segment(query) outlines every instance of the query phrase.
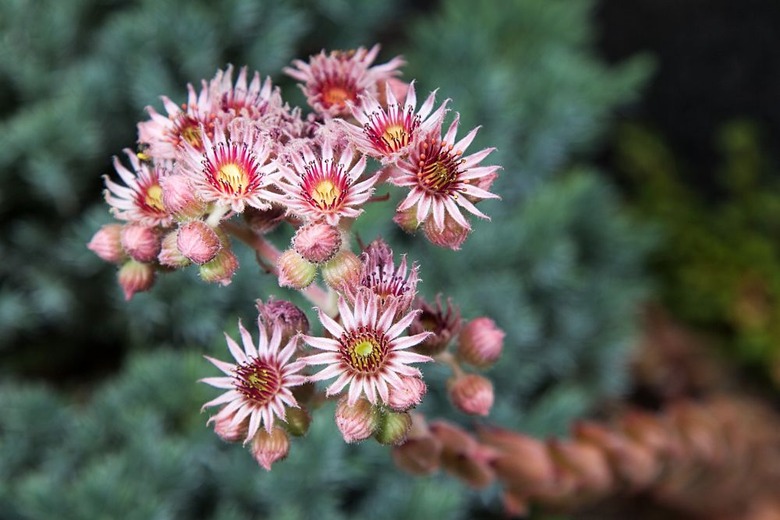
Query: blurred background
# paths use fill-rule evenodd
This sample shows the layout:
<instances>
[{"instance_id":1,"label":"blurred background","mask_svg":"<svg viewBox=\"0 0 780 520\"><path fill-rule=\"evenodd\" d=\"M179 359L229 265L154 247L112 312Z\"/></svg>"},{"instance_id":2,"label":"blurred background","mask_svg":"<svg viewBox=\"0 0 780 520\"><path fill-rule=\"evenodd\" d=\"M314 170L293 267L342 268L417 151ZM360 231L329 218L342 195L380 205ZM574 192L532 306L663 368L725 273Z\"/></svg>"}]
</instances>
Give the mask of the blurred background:
<instances>
[{"instance_id":1,"label":"blurred background","mask_svg":"<svg viewBox=\"0 0 780 520\"><path fill-rule=\"evenodd\" d=\"M488 373L496 388L496 405L487 421L542 439L568 435L575 420L606 420L630 405L661 415L672 403L718 395L738 396L777 412L780 378L780 185L777 145L780 135L780 5L770 0L635 0L507 0L478 7L468 0L327 0L274 2L255 0L3 0L0 11L0 519L106 519L501 518L501 489L472 490L445 474L411 479L394 466L388 450L373 443L345 446L326 410L318 412L308 437L295 440L289 459L265 473L242 447L221 443L198 410L215 393L194 381L212 373L202 354L224 356L223 330L235 334L237 318L254 320L254 300L273 294L310 307L273 283L246 253L234 282L228 288L202 284L190 270L160 277L153 290L124 302L114 269L85 248L94 231L112 219L102 198L103 175L112 175L111 157L136 144L136 125L148 104L161 110L161 93L183 102L187 82L197 84L231 62L272 76L291 105L305 100L281 67L322 50L382 44L380 64L401 53L407 61L403 79L416 79L422 93L438 88L468 128L483 125L473 149L496 146L492 161L504 167L493 189L504 199L483 204L493 222L479 222L460 252L443 250L394 228L386 213L373 212L360 221L363 237L384 236L394 249L422 262L422 294L451 296L467 319L488 314L507 332L503 359ZM669 506L655 496L622 492L563 511L533 507L532 518L716 518L716 513ZM421 411L471 428L475 421L452 411L443 388L447 373L426 371L431 391Z\"/></svg>"}]
</instances>

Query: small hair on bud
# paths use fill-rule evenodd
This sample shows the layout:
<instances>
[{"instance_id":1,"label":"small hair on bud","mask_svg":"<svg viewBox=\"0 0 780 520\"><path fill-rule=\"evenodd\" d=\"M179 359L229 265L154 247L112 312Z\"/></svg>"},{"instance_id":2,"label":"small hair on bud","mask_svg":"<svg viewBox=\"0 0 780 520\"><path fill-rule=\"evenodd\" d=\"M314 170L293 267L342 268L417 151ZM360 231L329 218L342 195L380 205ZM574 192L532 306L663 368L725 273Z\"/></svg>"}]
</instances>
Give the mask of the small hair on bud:
<instances>
[{"instance_id":1,"label":"small hair on bud","mask_svg":"<svg viewBox=\"0 0 780 520\"><path fill-rule=\"evenodd\" d=\"M219 236L214 229L205 222L201 220L195 220L184 223L179 227L177 237L177 246L183 255L194 263L201 265L205 264L211 261L215 258L222 248L222 243Z\"/></svg>"},{"instance_id":2,"label":"small hair on bud","mask_svg":"<svg viewBox=\"0 0 780 520\"><path fill-rule=\"evenodd\" d=\"M107 262L115 263L119 263L127 258L127 254L121 244L121 240L122 224L115 223L102 226L95 234L87 245L88 249L94 252L98 257Z\"/></svg>"},{"instance_id":3,"label":"small hair on bud","mask_svg":"<svg viewBox=\"0 0 780 520\"><path fill-rule=\"evenodd\" d=\"M340 249L342 245L342 233L337 227L321 222L315 222L300 227L295 234L292 240L293 247L302 257L311 262L319 264L330 260Z\"/></svg>"},{"instance_id":4,"label":"small hair on bud","mask_svg":"<svg viewBox=\"0 0 780 520\"><path fill-rule=\"evenodd\" d=\"M338 291L344 291L346 288L354 286L358 283L362 269L362 264L357 256L349 250L341 250L330 260L322 265L322 274L323 278L328 285Z\"/></svg>"},{"instance_id":5,"label":"small hair on bud","mask_svg":"<svg viewBox=\"0 0 780 520\"><path fill-rule=\"evenodd\" d=\"M122 227L120 238L123 249L127 252L130 257L139 262L155 262L161 249L161 236L154 228L138 224L128 224Z\"/></svg>"},{"instance_id":6,"label":"small hair on bud","mask_svg":"<svg viewBox=\"0 0 780 520\"><path fill-rule=\"evenodd\" d=\"M269 472L274 463L283 460L288 455L290 447L290 442L287 434L281 427L274 427L269 434L264 428L259 429L252 440L251 449L252 454L259 465Z\"/></svg>"},{"instance_id":7,"label":"small hair on bud","mask_svg":"<svg viewBox=\"0 0 780 520\"><path fill-rule=\"evenodd\" d=\"M491 381L477 374L466 374L450 380L449 385L449 395L452 402L457 408L465 413L472 415L487 416L489 413L494 401L494 393Z\"/></svg>"},{"instance_id":8,"label":"small hair on bud","mask_svg":"<svg viewBox=\"0 0 780 520\"><path fill-rule=\"evenodd\" d=\"M239 266L238 259L229 247L223 247L214 259L200 266L199 273L202 280L211 283L218 283L225 286L230 284L235 273Z\"/></svg>"},{"instance_id":9,"label":"small hair on bud","mask_svg":"<svg viewBox=\"0 0 780 520\"><path fill-rule=\"evenodd\" d=\"M504 331L497 327L492 319L485 317L478 317L466 324L459 336L457 355L460 360L480 368L488 368L498 360L503 350Z\"/></svg>"},{"instance_id":10,"label":"small hair on bud","mask_svg":"<svg viewBox=\"0 0 780 520\"><path fill-rule=\"evenodd\" d=\"M140 262L130 259L122 265L118 273L118 281L124 293L125 300L129 300L137 293L149 290L153 285L155 278L155 268L150 264Z\"/></svg>"},{"instance_id":11,"label":"small hair on bud","mask_svg":"<svg viewBox=\"0 0 780 520\"><path fill-rule=\"evenodd\" d=\"M283 252L280 256L277 263L278 273L278 282L281 287L290 287L297 290L303 289L307 287L314 281L317 271L317 266L304 258L292 248Z\"/></svg>"},{"instance_id":12,"label":"small hair on bud","mask_svg":"<svg viewBox=\"0 0 780 520\"><path fill-rule=\"evenodd\" d=\"M341 398L337 406L335 414L335 422L346 443L355 443L369 438L376 430L379 424L379 414L376 408L366 399L360 399L352 405L349 406L347 396Z\"/></svg>"}]
</instances>

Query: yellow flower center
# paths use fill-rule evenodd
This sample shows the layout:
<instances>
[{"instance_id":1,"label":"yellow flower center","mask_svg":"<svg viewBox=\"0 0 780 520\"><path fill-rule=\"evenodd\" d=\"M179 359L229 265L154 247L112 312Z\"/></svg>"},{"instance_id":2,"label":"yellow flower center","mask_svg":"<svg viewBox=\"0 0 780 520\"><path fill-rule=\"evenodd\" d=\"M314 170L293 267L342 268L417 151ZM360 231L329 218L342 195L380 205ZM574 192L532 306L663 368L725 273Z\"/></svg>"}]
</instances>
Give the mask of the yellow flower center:
<instances>
[{"instance_id":1,"label":"yellow flower center","mask_svg":"<svg viewBox=\"0 0 780 520\"><path fill-rule=\"evenodd\" d=\"M325 209L333 205L341 194L341 190L332 182L329 180L321 180L313 190L311 195L313 200L317 203L320 208Z\"/></svg>"},{"instance_id":2,"label":"yellow flower center","mask_svg":"<svg viewBox=\"0 0 780 520\"><path fill-rule=\"evenodd\" d=\"M152 184L147 190L146 195L144 199L145 204L150 207L158 211L164 211L164 206L162 200L162 196L163 192L161 187L157 184Z\"/></svg>"},{"instance_id":3,"label":"yellow flower center","mask_svg":"<svg viewBox=\"0 0 780 520\"><path fill-rule=\"evenodd\" d=\"M409 135L406 131L403 125L395 124L387 127L381 137L382 141L393 151L397 151L407 145L409 141Z\"/></svg>"},{"instance_id":4,"label":"yellow flower center","mask_svg":"<svg viewBox=\"0 0 780 520\"><path fill-rule=\"evenodd\" d=\"M189 125L182 128L181 133L181 138L186 141L196 149L200 149L202 145L202 141L200 129L193 125Z\"/></svg>"},{"instance_id":5,"label":"yellow flower center","mask_svg":"<svg viewBox=\"0 0 780 520\"><path fill-rule=\"evenodd\" d=\"M228 186L233 193L243 193L249 184L248 176L245 170L235 163L227 163L220 167L217 174L217 180L221 183Z\"/></svg>"},{"instance_id":6,"label":"yellow flower center","mask_svg":"<svg viewBox=\"0 0 780 520\"><path fill-rule=\"evenodd\" d=\"M367 340L365 340L358 343L354 348L355 353L360 356L365 357L370 355L374 349L373 343Z\"/></svg>"}]
</instances>

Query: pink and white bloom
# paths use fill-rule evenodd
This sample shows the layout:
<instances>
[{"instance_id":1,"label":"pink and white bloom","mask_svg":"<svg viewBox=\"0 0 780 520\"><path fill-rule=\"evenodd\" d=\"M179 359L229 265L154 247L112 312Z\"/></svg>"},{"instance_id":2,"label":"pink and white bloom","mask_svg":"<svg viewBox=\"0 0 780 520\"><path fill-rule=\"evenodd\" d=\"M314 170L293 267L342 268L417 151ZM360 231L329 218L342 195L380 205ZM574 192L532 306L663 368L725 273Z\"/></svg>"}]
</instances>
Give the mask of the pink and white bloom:
<instances>
[{"instance_id":1,"label":"pink and white bloom","mask_svg":"<svg viewBox=\"0 0 780 520\"><path fill-rule=\"evenodd\" d=\"M217 74L209 83L209 96L212 103L212 110L224 116L233 117L245 117L257 120L269 113L281 109L283 102L278 88L275 89L269 76L262 83L259 72L254 72L251 82L248 82L248 67L242 67L234 85L233 80L233 66L229 65L225 70L218 70Z\"/></svg>"},{"instance_id":2,"label":"pink and white bloom","mask_svg":"<svg viewBox=\"0 0 780 520\"><path fill-rule=\"evenodd\" d=\"M313 347L325 351L300 359L308 365L328 365L308 379L313 381L337 378L326 390L327 395L338 394L349 385L347 403L353 406L363 395L371 404L388 403L391 388L403 389L407 386L400 377L421 377L420 371L409 364L432 361L430 357L407 351L428 337L428 332L409 336L401 336L417 313L411 312L396 321L396 308L394 304L380 314L378 298L372 295L360 294L351 309L344 297L339 297L338 308L343 326L318 309L321 322L332 338L303 335L304 341Z\"/></svg>"},{"instance_id":3,"label":"pink and white bloom","mask_svg":"<svg viewBox=\"0 0 780 520\"><path fill-rule=\"evenodd\" d=\"M341 218L355 218L363 212L362 205L368 201L374 191L373 187L379 177L375 175L361 181L359 180L366 167L366 159L363 155L355 163L352 148L346 148L337 154L328 141L322 145L319 155L311 146L300 147L300 152L289 156L290 163L286 165L279 164L282 182L278 185L284 194L278 201L286 205L289 213L311 221L322 220L335 227Z\"/></svg>"},{"instance_id":4,"label":"pink and white bloom","mask_svg":"<svg viewBox=\"0 0 780 520\"><path fill-rule=\"evenodd\" d=\"M255 344L249 332L238 322L243 345L243 350L229 335L225 335L228 347L235 360L232 364L206 356L208 360L223 372L225 376L204 378L199 381L227 391L204 405L203 408L224 405L217 414L208 421L220 423L224 429L233 429L248 420L245 443L250 441L262 425L268 433L272 432L276 418L285 421L285 406L300 408L290 388L304 383L306 378L298 372L306 365L300 361L290 361L297 348L297 336L292 337L285 345L281 345L283 331L279 323L272 326L270 339L266 329L258 319L259 343ZM225 425L224 418L231 418Z\"/></svg>"},{"instance_id":5,"label":"pink and white bloom","mask_svg":"<svg viewBox=\"0 0 780 520\"><path fill-rule=\"evenodd\" d=\"M358 101L361 96L377 95L377 83L383 82L399 73L398 69L406 62L399 56L382 65L372 66L381 46L376 45L369 50L361 47L355 50L345 51L332 51L326 55L324 50L315 56L311 56L308 63L298 60L292 61L295 68L285 67L284 72L302 83L301 87L307 98L308 103L316 112L333 117L350 115L349 105Z\"/></svg>"},{"instance_id":6,"label":"pink and white bloom","mask_svg":"<svg viewBox=\"0 0 780 520\"><path fill-rule=\"evenodd\" d=\"M154 159L175 159L178 150L186 143L199 151L203 150L203 136L213 132L213 120L212 103L206 82L203 80L201 92L197 93L191 84L188 84L188 101L180 107L166 96L160 96L168 116L160 114L151 106L146 107L150 120L138 123L138 141L146 147L146 153Z\"/></svg>"},{"instance_id":7,"label":"pink and white bloom","mask_svg":"<svg viewBox=\"0 0 780 520\"><path fill-rule=\"evenodd\" d=\"M404 313L409 310L416 296L416 287L419 280L419 266L415 263L408 269L406 255L402 255L401 260L397 268L395 266L392 249L382 239L377 239L368 245L361 255L362 267L359 283L354 286L347 287L346 295L353 302L361 291L367 291L379 297L380 312L393 305L398 313Z\"/></svg>"},{"instance_id":8,"label":"pink and white bloom","mask_svg":"<svg viewBox=\"0 0 780 520\"><path fill-rule=\"evenodd\" d=\"M231 125L229 138L226 130L220 124L215 127L213 140L204 131L202 151L186 142L177 165L181 173L187 176L200 199L206 202L214 202L222 206L229 206L235 213L242 213L247 205L262 210L270 209L271 205L269 201L270 193L268 189L275 182L277 169L276 163L270 160L271 150L270 145L250 122L236 120L237 124Z\"/></svg>"},{"instance_id":9,"label":"pink and white bloom","mask_svg":"<svg viewBox=\"0 0 780 520\"><path fill-rule=\"evenodd\" d=\"M396 211L403 212L416 206L416 219L421 224L432 214L435 227L440 230L445 229L445 216L449 215L456 223L466 229L470 229L470 225L459 208L461 208L478 217L488 219L490 218L475 207L474 202L485 199L501 198L477 185L485 178L493 178L500 166L479 166L482 160L495 149L488 148L464 157L463 153L475 137L479 127L475 128L459 141L455 142L459 120L457 116L442 139L438 128L424 135L414 147L406 160L399 162L398 167L401 173L390 179L394 185L411 188L410 192L398 207Z\"/></svg>"},{"instance_id":10,"label":"pink and white bloom","mask_svg":"<svg viewBox=\"0 0 780 520\"><path fill-rule=\"evenodd\" d=\"M434 107L436 91L431 93L418 111L415 87L413 81L409 86L404 103L400 104L389 86L386 90L387 103L385 108L374 96L362 96L360 106L352 106L352 114L361 126L356 126L346 122L343 123L345 129L354 139L359 150L372 157L378 158L385 164L391 163L402 157L406 156L416 143L419 135L425 135L440 125L446 112L446 106L449 100L445 100L435 112L431 113Z\"/></svg>"},{"instance_id":11,"label":"pink and white bloom","mask_svg":"<svg viewBox=\"0 0 780 520\"><path fill-rule=\"evenodd\" d=\"M139 161L138 157L129 149L123 150L128 157L133 171L127 169L115 156L113 162L116 170L123 182L124 186L114 182L107 176L103 177L107 188L104 192L105 199L111 207L111 212L117 219L134 222L148 226L168 226L172 221L172 217L163 204L163 191L160 184L161 179L169 175L172 167L169 162L161 162L155 166Z\"/></svg>"}]
</instances>

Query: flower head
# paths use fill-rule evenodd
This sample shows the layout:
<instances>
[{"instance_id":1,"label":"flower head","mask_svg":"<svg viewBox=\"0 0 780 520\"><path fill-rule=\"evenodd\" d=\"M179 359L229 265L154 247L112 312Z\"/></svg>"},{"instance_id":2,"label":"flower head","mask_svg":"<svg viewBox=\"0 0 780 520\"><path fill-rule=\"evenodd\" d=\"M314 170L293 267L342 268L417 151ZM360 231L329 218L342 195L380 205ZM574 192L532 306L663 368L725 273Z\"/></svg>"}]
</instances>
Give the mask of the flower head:
<instances>
[{"instance_id":1,"label":"flower head","mask_svg":"<svg viewBox=\"0 0 780 520\"><path fill-rule=\"evenodd\" d=\"M460 119L457 116L442 139L439 128L424 135L412 150L407 160L399 163L400 174L391 179L392 184L411 188L410 193L398 207L398 211L402 212L416 206L416 217L418 222L423 223L431 213L435 227L440 230L445 229L445 218L448 214L456 223L466 229L470 229L470 225L459 208L463 208L470 213L481 218L490 218L475 207L474 202L484 199L500 197L478 186L481 178L492 177L499 168L498 166L477 166L492 151L491 147L464 157L463 153L478 132L478 126L456 143L455 137Z\"/></svg>"},{"instance_id":2,"label":"flower head","mask_svg":"<svg viewBox=\"0 0 780 520\"><path fill-rule=\"evenodd\" d=\"M371 67L380 49L379 44L368 50L362 48L346 51L333 51L327 54L323 50L320 54L311 57L308 63L296 59L293 64L296 68L286 67L283 72L303 83L302 89L310 106L320 113L331 117L349 115L349 105L358 101L362 95L375 95L377 91L376 85L397 74L397 69L405 63L401 57L394 58L386 64Z\"/></svg>"},{"instance_id":3,"label":"flower head","mask_svg":"<svg viewBox=\"0 0 780 520\"><path fill-rule=\"evenodd\" d=\"M139 142L146 147L146 154L155 159L175 159L178 151L185 142L197 150L203 150L203 137L213 132L213 121L215 117L212 111L212 105L207 86L204 80L200 94L196 92L192 85L188 85L188 101L180 107L166 96L161 96L167 117L159 113L152 107L146 108L151 120L138 123Z\"/></svg>"},{"instance_id":4,"label":"flower head","mask_svg":"<svg viewBox=\"0 0 780 520\"><path fill-rule=\"evenodd\" d=\"M419 135L425 135L440 125L446 111L446 106L449 100L445 100L435 112L431 113L435 102L435 91L430 94L420 109L416 111L417 99L413 81L409 86L403 105L399 103L388 86L386 90L387 103L384 107L376 98L369 96L361 98L361 105L352 107L352 115L360 122L360 127L344 122L344 129L353 136L359 150L367 155L381 159L383 163L387 164L407 155L417 141Z\"/></svg>"},{"instance_id":5,"label":"flower head","mask_svg":"<svg viewBox=\"0 0 780 520\"><path fill-rule=\"evenodd\" d=\"M270 148L254 126L247 121L239 121L230 128L229 134L222 125L216 125L214 132L214 140L204 133L202 151L189 144L185 144L178 164L181 172L189 177L192 186L203 201L214 202L230 207L235 213L242 213L247 205L261 210L270 209L268 186L274 181L277 168L274 162L269 162Z\"/></svg>"},{"instance_id":6,"label":"flower head","mask_svg":"<svg viewBox=\"0 0 780 520\"><path fill-rule=\"evenodd\" d=\"M125 185L123 186L114 182L106 176L104 180L107 188L103 194L115 217L121 220L136 222L148 226L167 225L171 223L172 217L163 204L163 190L160 184L161 179L169 175L171 167L169 162L160 161L157 165L153 166L145 162L141 162L131 150L125 149L133 171L128 169L114 156L114 167Z\"/></svg>"},{"instance_id":7,"label":"flower head","mask_svg":"<svg viewBox=\"0 0 780 520\"><path fill-rule=\"evenodd\" d=\"M299 154L290 155L291 164L287 166L280 165L283 183L279 185L285 193L283 201L291 213L312 220L324 220L332 226L336 226L341 218L355 218L363 212L360 206L368 200L373 192L373 186L377 180L376 175L362 181L358 181L366 166L366 160L364 156L355 162L353 152L348 148L337 154L328 141L322 145L321 153L317 154L310 146L302 147Z\"/></svg>"},{"instance_id":8,"label":"flower head","mask_svg":"<svg viewBox=\"0 0 780 520\"><path fill-rule=\"evenodd\" d=\"M393 252L384 240L378 239L367 246L361 256L362 268L358 285L347 287L347 296L354 301L359 291L367 291L377 296L379 300L380 311L394 305L399 313L405 313L411 306L416 294L416 287L419 279L417 264L412 265L409 270L405 254L401 259L397 269L394 262Z\"/></svg>"},{"instance_id":9,"label":"flower head","mask_svg":"<svg viewBox=\"0 0 780 520\"><path fill-rule=\"evenodd\" d=\"M260 74L255 71L252 81L248 83L248 72L247 67L242 67L234 85L233 81L233 66L229 65L225 70L219 70L216 75L209 83L209 95L213 110L225 116L240 117L245 117L256 120L269 113L282 107L282 100L278 88L273 88L270 76L261 82Z\"/></svg>"},{"instance_id":10,"label":"flower head","mask_svg":"<svg viewBox=\"0 0 780 520\"><path fill-rule=\"evenodd\" d=\"M272 432L276 418L286 420L285 406L299 407L290 389L305 382L305 376L298 374L305 365L299 361L290 362L297 345L297 337L293 337L282 348L281 341L283 331L280 325L274 324L269 338L267 329L258 321L259 341L256 346L250 334L239 321L239 329L243 345L243 349L226 333L228 347L235 360L234 364L207 357L206 358L223 372L226 376L205 378L200 381L227 391L221 395L205 404L203 408L221 405L225 405L209 422L217 420L215 417L232 417L231 422L224 428L232 428L248 420L245 443L252 439L262 425L268 433Z\"/></svg>"},{"instance_id":11,"label":"flower head","mask_svg":"<svg viewBox=\"0 0 780 520\"><path fill-rule=\"evenodd\" d=\"M403 389L405 385L399 376L420 377L420 371L408 364L431 361L430 357L406 351L424 340L428 333L423 333L411 336L400 336L415 317L414 311L396 321L396 308L394 304L380 314L378 298L374 295L360 294L351 309L344 297L339 298L338 306L343 326L319 310L320 322L334 338L303 336L304 341L313 347L326 352L308 356L300 360L309 365L328 365L322 370L309 378L314 381L338 378L326 390L327 395L339 394L348 385L348 402L351 406L363 395L371 404L388 403L390 387Z\"/></svg>"}]
</instances>

